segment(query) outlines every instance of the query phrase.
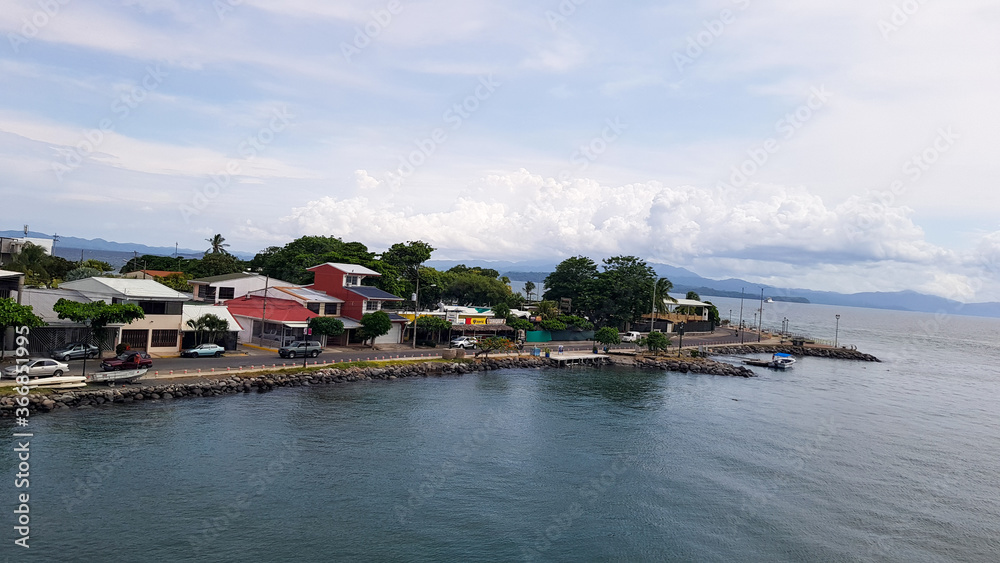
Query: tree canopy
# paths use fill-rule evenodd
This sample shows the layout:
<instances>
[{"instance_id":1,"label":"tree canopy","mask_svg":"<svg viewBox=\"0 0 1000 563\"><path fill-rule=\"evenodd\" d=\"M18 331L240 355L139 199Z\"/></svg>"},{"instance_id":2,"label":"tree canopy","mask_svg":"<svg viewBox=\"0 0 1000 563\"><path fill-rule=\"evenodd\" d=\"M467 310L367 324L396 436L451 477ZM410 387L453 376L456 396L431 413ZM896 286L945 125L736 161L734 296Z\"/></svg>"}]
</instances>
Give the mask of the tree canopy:
<instances>
[{"instance_id":1,"label":"tree canopy","mask_svg":"<svg viewBox=\"0 0 1000 563\"><path fill-rule=\"evenodd\" d=\"M35 315L31 306L21 305L17 303L11 298L0 298L0 359L3 359L3 350L2 339L8 327L15 327L26 326L30 328L36 328L45 324L41 318Z\"/></svg>"},{"instance_id":2,"label":"tree canopy","mask_svg":"<svg viewBox=\"0 0 1000 563\"><path fill-rule=\"evenodd\" d=\"M565 297L578 300L584 296L590 291L592 283L598 277L598 268L595 262L588 257L579 256L569 258L557 265L554 271L546 277L544 283L546 290L541 297L546 300L555 301Z\"/></svg>"},{"instance_id":3,"label":"tree canopy","mask_svg":"<svg viewBox=\"0 0 1000 563\"><path fill-rule=\"evenodd\" d=\"M208 313L196 319L191 319L187 321L186 325L196 331L196 342L216 343L219 337L230 330L228 321L216 315Z\"/></svg>"},{"instance_id":4,"label":"tree canopy","mask_svg":"<svg viewBox=\"0 0 1000 563\"><path fill-rule=\"evenodd\" d=\"M103 301L83 303L60 298L53 307L60 319L66 319L79 323L87 324L96 337L99 346L103 346L106 341L106 327L110 324L127 324L135 320L144 318L145 314L138 305L122 303L110 305Z\"/></svg>"},{"instance_id":5,"label":"tree canopy","mask_svg":"<svg viewBox=\"0 0 1000 563\"><path fill-rule=\"evenodd\" d=\"M374 349L375 343L375 339L388 333L392 329L392 324L388 314L383 311L378 311L363 315L360 322L361 326L358 330L358 334L365 340L371 340L371 345Z\"/></svg>"},{"instance_id":6,"label":"tree canopy","mask_svg":"<svg viewBox=\"0 0 1000 563\"><path fill-rule=\"evenodd\" d=\"M315 334L330 336L337 336L342 334L345 330L344 324L339 318L321 316L310 318L308 326L312 329Z\"/></svg>"}]
</instances>

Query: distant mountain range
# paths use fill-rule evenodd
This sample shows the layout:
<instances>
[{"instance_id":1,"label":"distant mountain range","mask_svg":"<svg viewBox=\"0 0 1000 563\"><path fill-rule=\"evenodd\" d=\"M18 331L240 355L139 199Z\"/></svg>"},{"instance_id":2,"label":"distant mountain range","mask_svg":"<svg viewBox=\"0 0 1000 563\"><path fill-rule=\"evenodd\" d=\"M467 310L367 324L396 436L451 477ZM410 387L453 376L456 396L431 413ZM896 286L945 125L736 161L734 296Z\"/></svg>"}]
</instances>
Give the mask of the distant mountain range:
<instances>
[{"instance_id":1,"label":"distant mountain range","mask_svg":"<svg viewBox=\"0 0 1000 563\"><path fill-rule=\"evenodd\" d=\"M739 298L742 290L744 296L752 299L759 298L763 288L765 298L771 297L774 301L788 301L869 308L1000 318L1000 302L966 303L909 290L893 292L866 292L850 294L794 288L780 288L733 278L718 280L702 277L687 269L663 264L650 264L659 275L670 279L677 293L695 292L702 296L732 297ZM536 261L524 262L458 261L432 260L426 265L446 269L458 264L485 267L496 269L513 281L532 281L541 288L544 278L555 269L556 264Z\"/></svg>"},{"instance_id":2,"label":"distant mountain range","mask_svg":"<svg viewBox=\"0 0 1000 563\"><path fill-rule=\"evenodd\" d=\"M776 301L808 302L821 304L987 317L1000 317L1000 302L966 303L908 290L895 292L869 292L850 294L793 288L779 288L733 278L718 280L703 277L687 269L663 264L650 264L659 275L671 279L677 293L694 291L703 296L740 297L742 290L747 298L758 298L763 287L765 298L769 297ZM122 243L100 239L87 239L60 235L54 251L55 255L74 260L79 259L81 249L86 258L98 258L118 267L131 255L149 255L174 256L175 247L156 247L133 243ZM545 277L554 270L557 264L547 260L507 261L465 260L430 260L425 265L439 269L447 269L460 264L494 269L516 282L533 281L540 289ZM200 258L206 251L181 248L176 251L183 257ZM0 231L2 237L21 237L25 234L20 230ZM241 259L253 259L254 253L230 251ZM28 237L49 238L53 236L44 233L29 231Z\"/></svg>"},{"instance_id":3,"label":"distant mountain range","mask_svg":"<svg viewBox=\"0 0 1000 563\"><path fill-rule=\"evenodd\" d=\"M60 235L55 245L55 254L69 259L78 256L80 252L66 254L66 252L60 253L60 248L71 250L108 251L142 255L175 256L175 247L157 247L134 243L122 243L100 239L86 239L69 236ZM177 253L181 256L188 258L199 258L205 253L205 249L199 250L184 248L178 248ZM23 230L9 230L0 232L1 237L25 237ZM53 235L29 230L28 237L35 238L53 238ZM236 251L230 251L230 253L242 259L251 259L256 254ZM93 258L89 254L86 258Z\"/></svg>"}]
</instances>

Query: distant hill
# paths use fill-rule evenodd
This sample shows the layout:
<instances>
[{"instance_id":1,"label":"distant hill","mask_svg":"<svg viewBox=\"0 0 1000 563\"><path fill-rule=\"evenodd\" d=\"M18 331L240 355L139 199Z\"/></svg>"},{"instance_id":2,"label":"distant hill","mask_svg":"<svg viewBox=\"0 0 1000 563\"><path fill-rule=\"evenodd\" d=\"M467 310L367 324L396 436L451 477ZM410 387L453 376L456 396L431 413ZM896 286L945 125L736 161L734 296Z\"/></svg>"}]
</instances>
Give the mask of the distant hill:
<instances>
[{"instance_id":1,"label":"distant hill","mask_svg":"<svg viewBox=\"0 0 1000 563\"><path fill-rule=\"evenodd\" d=\"M151 246L135 243L120 243L99 238L95 239L85 239L77 237L59 235L59 239L55 246L57 250L54 254L68 259L79 259L79 250L92 251L110 251L141 255L145 254L163 256L174 256L176 247L164 246ZM199 258L204 254L205 249L200 250L181 248L176 251L183 257ZM23 230L0 231L0 236L7 237L20 237L24 236ZM234 255L242 259L253 259L254 253L235 251L229 251ZM47 238L53 238L51 234L29 231L28 237ZM65 256L58 251L59 247L76 250L75 258L71 256ZM88 255L87 259L93 257Z\"/></svg>"}]
</instances>

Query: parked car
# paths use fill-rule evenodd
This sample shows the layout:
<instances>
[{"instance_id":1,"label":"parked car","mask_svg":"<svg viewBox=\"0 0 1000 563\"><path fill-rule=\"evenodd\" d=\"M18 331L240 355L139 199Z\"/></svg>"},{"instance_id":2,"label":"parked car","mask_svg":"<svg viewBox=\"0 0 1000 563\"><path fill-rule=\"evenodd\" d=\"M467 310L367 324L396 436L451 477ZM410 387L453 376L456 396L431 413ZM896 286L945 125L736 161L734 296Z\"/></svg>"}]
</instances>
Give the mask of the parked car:
<instances>
[{"instance_id":1,"label":"parked car","mask_svg":"<svg viewBox=\"0 0 1000 563\"><path fill-rule=\"evenodd\" d=\"M123 353L115 358L103 361L101 365L102 370L107 371L114 371L131 369L150 368L152 365L152 359L146 352L136 351L129 351Z\"/></svg>"},{"instance_id":2,"label":"parked car","mask_svg":"<svg viewBox=\"0 0 1000 563\"><path fill-rule=\"evenodd\" d=\"M477 337L464 336L460 336L453 339L450 344L451 347L462 348L462 349L471 348L475 348L478 342Z\"/></svg>"},{"instance_id":3,"label":"parked car","mask_svg":"<svg viewBox=\"0 0 1000 563\"><path fill-rule=\"evenodd\" d=\"M289 345L279 348L279 355L283 358L294 358L301 356L317 357L322 352L322 347L320 341L293 341Z\"/></svg>"},{"instance_id":4,"label":"parked car","mask_svg":"<svg viewBox=\"0 0 1000 563\"><path fill-rule=\"evenodd\" d=\"M633 331L629 331L621 334L619 339L623 342L638 342L642 336L639 332Z\"/></svg>"},{"instance_id":5,"label":"parked car","mask_svg":"<svg viewBox=\"0 0 1000 563\"><path fill-rule=\"evenodd\" d=\"M225 351L225 348L219 345L211 343L206 343L195 346L195 347L182 350L181 357L206 357L211 356L218 357L222 356Z\"/></svg>"},{"instance_id":6,"label":"parked car","mask_svg":"<svg viewBox=\"0 0 1000 563\"><path fill-rule=\"evenodd\" d=\"M99 351L98 347L80 342L73 342L61 346L53 350L50 355L51 358L63 361L68 361L73 359L94 358L99 355Z\"/></svg>"},{"instance_id":7,"label":"parked car","mask_svg":"<svg viewBox=\"0 0 1000 563\"><path fill-rule=\"evenodd\" d=\"M26 364L20 365L27 365L27 370L26 374L30 377L51 376L62 376L70 367L65 363L50 359L39 358L39 359L29 359ZM15 365L4 368L3 373L3 377L12 379L19 375L18 370L19 366ZM23 366L19 374L24 374Z\"/></svg>"}]
</instances>

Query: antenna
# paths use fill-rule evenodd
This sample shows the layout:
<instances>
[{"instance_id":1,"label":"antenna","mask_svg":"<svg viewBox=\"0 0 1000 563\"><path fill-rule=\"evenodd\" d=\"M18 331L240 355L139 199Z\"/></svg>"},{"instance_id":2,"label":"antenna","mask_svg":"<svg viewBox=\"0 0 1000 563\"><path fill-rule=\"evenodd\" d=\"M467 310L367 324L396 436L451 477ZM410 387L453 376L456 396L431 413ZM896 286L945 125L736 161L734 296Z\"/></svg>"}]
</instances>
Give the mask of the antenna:
<instances>
[{"instance_id":1,"label":"antenna","mask_svg":"<svg viewBox=\"0 0 1000 563\"><path fill-rule=\"evenodd\" d=\"M23 229L24 235L27 236L29 231L29 226L28 224L24 224Z\"/></svg>"}]
</instances>

